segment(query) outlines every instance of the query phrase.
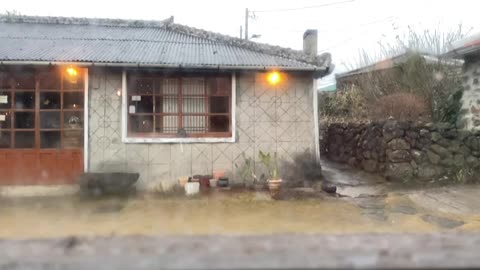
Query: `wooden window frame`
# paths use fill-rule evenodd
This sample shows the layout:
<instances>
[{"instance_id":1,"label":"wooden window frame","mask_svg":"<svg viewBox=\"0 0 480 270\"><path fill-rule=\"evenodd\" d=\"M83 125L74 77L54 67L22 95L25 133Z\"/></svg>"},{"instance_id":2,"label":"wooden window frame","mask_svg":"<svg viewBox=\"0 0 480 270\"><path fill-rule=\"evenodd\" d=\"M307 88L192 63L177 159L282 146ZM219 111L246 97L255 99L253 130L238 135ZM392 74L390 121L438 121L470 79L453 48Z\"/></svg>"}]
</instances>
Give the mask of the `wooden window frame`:
<instances>
[{"instance_id":1,"label":"wooden window frame","mask_svg":"<svg viewBox=\"0 0 480 270\"><path fill-rule=\"evenodd\" d=\"M125 143L180 143L223 142L235 142L235 131L236 127L235 114L236 84L236 77L234 73L230 73L226 75L222 75L211 73L176 74L172 75L153 74L144 74L136 72L129 72L124 70L122 76L122 141ZM129 106L132 95L138 95L129 90L129 78L139 78L147 78L159 81L165 79L176 79L179 83L178 88L177 109L177 113L162 113L156 112L155 103L156 105L156 97L165 95L162 94L158 95L154 86L152 91L153 113L145 113L145 115L152 115L152 128L153 132L132 132L130 127L131 123L130 119ZM167 115L173 115L178 116L178 129L183 128L183 120L184 116L191 116L198 115L205 116L205 124L208 126L210 116L220 115L229 117L229 132L223 132L188 133L186 136L182 136L178 133L162 133L156 132L155 116L164 116ZM182 110L183 99L182 90L182 81L187 78L203 78L205 85L205 95L201 95L205 100L205 113L184 113ZM208 79L213 78L224 77L229 75L230 87L230 95L211 95L207 86ZM216 96L229 97L229 111L226 113L210 113L209 105L210 98ZM146 96L151 96L147 93Z\"/></svg>"},{"instance_id":2,"label":"wooden window frame","mask_svg":"<svg viewBox=\"0 0 480 270\"><path fill-rule=\"evenodd\" d=\"M85 138L82 139L82 145L76 146L66 146L65 141L65 132L70 131L80 131L84 138L85 118L83 121L83 127L79 128L67 128L64 117L66 113L79 113L84 118L85 114L85 87L84 74L82 71L82 87L78 89L68 88L64 85L65 75L62 68L52 70L50 69L30 70L24 72L33 74L34 84L34 88L17 88L13 82L15 76L13 71L6 72L9 81L10 87L0 88L0 92L5 92L10 94L10 108L6 108L0 109L0 112L9 112L11 120L9 128L0 128L0 131L10 132L10 148L0 148L0 150L38 150L63 150L67 149L78 150L84 150ZM17 112L26 112L33 113L35 118L33 128L15 128L15 117ZM34 96L34 104L33 108L22 109L16 108L15 101L16 97L15 93L21 93L24 92L32 92ZM59 108L51 109L41 108L40 98L43 93L58 93L60 100ZM42 147L41 136L41 132L55 132L60 134L59 147ZM45 128L41 126L41 113L59 113L59 127L55 128ZM34 132L34 143L33 147L16 147L16 136L18 132ZM73 93L80 93L82 97L81 100L84 103L82 107L74 108L64 108L64 100L65 94L70 94ZM59 80L56 87L52 88L44 88L39 82L51 74L56 74L55 78Z\"/></svg>"}]
</instances>

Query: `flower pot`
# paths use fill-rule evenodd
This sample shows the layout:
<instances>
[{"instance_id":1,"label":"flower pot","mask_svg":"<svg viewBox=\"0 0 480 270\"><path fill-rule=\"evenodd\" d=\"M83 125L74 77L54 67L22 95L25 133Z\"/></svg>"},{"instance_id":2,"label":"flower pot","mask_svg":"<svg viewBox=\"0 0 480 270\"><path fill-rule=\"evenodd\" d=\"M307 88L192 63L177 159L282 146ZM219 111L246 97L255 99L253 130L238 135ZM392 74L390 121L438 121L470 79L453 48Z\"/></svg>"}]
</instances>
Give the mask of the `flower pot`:
<instances>
[{"instance_id":1,"label":"flower pot","mask_svg":"<svg viewBox=\"0 0 480 270\"><path fill-rule=\"evenodd\" d=\"M223 177L219 178L217 185L220 187L228 187L229 185L229 179L226 177Z\"/></svg>"},{"instance_id":2,"label":"flower pot","mask_svg":"<svg viewBox=\"0 0 480 270\"><path fill-rule=\"evenodd\" d=\"M198 182L189 182L185 184L185 191L187 196L189 196L194 195L199 193L200 189L200 183Z\"/></svg>"},{"instance_id":3,"label":"flower pot","mask_svg":"<svg viewBox=\"0 0 480 270\"><path fill-rule=\"evenodd\" d=\"M210 181L209 181L211 177L212 176L202 176L200 179L200 188L203 190L208 189L210 186Z\"/></svg>"},{"instance_id":4,"label":"flower pot","mask_svg":"<svg viewBox=\"0 0 480 270\"><path fill-rule=\"evenodd\" d=\"M183 187L184 187L187 182L188 182L189 178L190 177L185 176L183 177L179 177L178 181L180 186Z\"/></svg>"},{"instance_id":5,"label":"flower pot","mask_svg":"<svg viewBox=\"0 0 480 270\"><path fill-rule=\"evenodd\" d=\"M214 188L217 187L218 179L213 178L209 180L210 187Z\"/></svg>"},{"instance_id":6,"label":"flower pot","mask_svg":"<svg viewBox=\"0 0 480 270\"><path fill-rule=\"evenodd\" d=\"M267 181L269 190L272 198L278 198L280 194L283 180L281 179L276 179L274 180L269 180Z\"/></svg>"},{"instance_id":7,"label":"flower pot","mask_svg":"<svg viewBox=\"0 0 480 270\"><path fill-rule=\"evenodd\" d=\"M219 179L225 177L225 171L221 170L214 170L213 173L213 177L211 178Z\"/></svg>"}]
</instances>

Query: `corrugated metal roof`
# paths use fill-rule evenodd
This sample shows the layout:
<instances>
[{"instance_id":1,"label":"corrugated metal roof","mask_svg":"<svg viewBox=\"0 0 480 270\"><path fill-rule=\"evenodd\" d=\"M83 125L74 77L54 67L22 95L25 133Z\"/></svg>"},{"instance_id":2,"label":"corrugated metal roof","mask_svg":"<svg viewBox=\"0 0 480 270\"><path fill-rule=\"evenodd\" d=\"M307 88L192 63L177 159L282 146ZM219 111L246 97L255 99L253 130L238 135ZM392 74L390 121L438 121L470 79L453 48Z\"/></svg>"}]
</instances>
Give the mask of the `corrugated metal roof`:
<instances>
[{"instance_id":1,"label":"corrugated metal roof","mask_svg":"<svg viewBox=\"0 0 480 270\"><path fill-rule=\"evenodd\" d=\"M236 68L250 68L255 69L272 68L302 70L320 70L326 67L293 59L256 51L227 43L194 36L172 30L167 27L130 27L92 24L38 23L2 20L0 24L0 61L61 62L109 63L160 66L209 67Z\"/></svg>"},{"instance_id":2,"label":"corrugated metal roof","mask_svg":"<svg viewBox=\"0 0 480 270\"><path fill-rule=\"evenodd\" d=\"M459 58L463 58L465 55L477 53L480 51L480 33L477 33L460 40L453 43L452 46L452 50L446 53L444 56L448 57Z\"/></svg>"}]
</instances>

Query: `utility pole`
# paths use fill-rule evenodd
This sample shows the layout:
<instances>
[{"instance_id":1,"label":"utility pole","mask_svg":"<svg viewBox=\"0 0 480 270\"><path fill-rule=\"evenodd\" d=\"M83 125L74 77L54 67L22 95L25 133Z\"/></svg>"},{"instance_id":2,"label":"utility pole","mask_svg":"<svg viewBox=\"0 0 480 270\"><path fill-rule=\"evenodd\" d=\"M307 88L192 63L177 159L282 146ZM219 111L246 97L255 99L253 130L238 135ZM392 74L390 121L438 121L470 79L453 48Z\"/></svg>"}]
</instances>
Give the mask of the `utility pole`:
<instances>
[{"instance_id":1,"label":"utility pole","mask_svg":"<svg viewBox=\"0 0 480 270\"><path fill-rule=\"evenodd\" d=\"M246 40L250 39L248 37L248 26L249 16L249 12L248 8L246 8L245 13L245 40Z\"/></svg>"}]
</instances>

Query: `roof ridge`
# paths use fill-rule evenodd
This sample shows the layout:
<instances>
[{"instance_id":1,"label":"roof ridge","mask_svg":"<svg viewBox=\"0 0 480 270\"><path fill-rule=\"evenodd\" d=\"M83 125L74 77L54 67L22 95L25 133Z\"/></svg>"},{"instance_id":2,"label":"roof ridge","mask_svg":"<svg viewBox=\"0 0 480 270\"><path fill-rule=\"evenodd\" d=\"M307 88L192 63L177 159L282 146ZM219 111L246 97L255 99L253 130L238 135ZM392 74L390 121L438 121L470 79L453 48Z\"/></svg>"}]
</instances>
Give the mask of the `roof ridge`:
<instances>
[{"instance_id":1,"label":"roof ridge","mask_svg":"<svg viewBox=\"0 0 480 270\"><path fill-rule=\"evenodd\" d=\"M331 57L330 53L325 53L313 57L309 56L301 51L269 44L256 42L226 35L214 32L196 28L171 22L163 26L167 29L179 33L189 35L195 37L209 40L222 43L228 45L239 47L264 54L290 59L328 69L331 64Z\"/></svg>"},{"instance_id":2,"label":"roof ridge","mask_svg":"<svg viewBox=\"0 0 480 270\"><path fill-rule=\"evenodd\" d=\"M122 19L98 18L76 17L48 16L38 16L16 15L0 15L0 23L20 23L43 24L53 24L76 25L91 25L100 26L123 27L134 27L138 28L145 27L160 28L164 28L166 24L169 24L173 22L174 18L173 16L163 20L144 20Z\"/></svg>"}]
</instances>

